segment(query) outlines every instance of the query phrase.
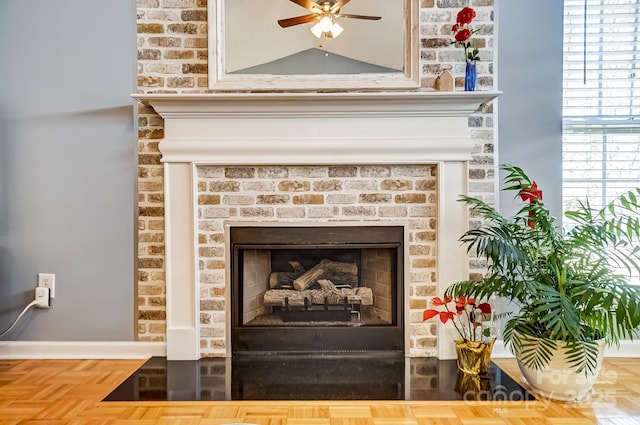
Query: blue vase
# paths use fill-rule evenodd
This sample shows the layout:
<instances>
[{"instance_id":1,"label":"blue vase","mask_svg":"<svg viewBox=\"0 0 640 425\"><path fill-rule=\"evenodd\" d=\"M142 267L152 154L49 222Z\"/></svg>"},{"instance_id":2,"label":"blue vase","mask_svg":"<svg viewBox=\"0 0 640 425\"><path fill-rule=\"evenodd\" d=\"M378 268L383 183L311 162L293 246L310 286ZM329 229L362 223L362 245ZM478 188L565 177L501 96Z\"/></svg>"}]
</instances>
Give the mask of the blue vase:
<instances>
[{"instance_id":1,"label":"blue vase","mask_svg":"<svg viewBox=\"0 0 640 425\"><path fill-rule=\"evenodd\" d=\"M465 91L476 91L477 76L476 61L466 61L465 78Z\"/></svg>"}]
</instances>

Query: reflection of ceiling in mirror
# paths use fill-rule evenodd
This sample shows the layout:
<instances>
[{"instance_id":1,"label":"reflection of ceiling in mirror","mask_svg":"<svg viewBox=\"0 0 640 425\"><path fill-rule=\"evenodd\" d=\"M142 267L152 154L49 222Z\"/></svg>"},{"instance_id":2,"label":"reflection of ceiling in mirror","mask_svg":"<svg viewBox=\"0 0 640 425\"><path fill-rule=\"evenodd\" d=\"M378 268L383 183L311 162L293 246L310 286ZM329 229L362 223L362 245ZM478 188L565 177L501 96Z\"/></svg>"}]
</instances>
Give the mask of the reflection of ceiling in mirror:
<instances>
[{"instance_id":1,"label":"reflection of ceiling in mirror","mask_svg":"<svg viewBox=\"0 0 640 425\"><path fill-rule=\"evenodd\" d=\"M341 74L379 73L398 72L402 70L383 67L375 65L325 51L317 48L311 48L274 61L239 70L232 73L235 74L262 74L287 75Z\"/></svg>"},{"instance_id":2,"label":"reflection of ceiling in mirror","mask_svg":"<svg viewBox=\"0 0 640 425\"><path fill-rule=\"evenodd\" d=\"M403 70L404 58L404 0L352 0L342 9L342 13L381 16L379 21L341 18L337 21L344 27L344 32L335 39L317 38L309 31L313 23L303 24L283 29L276 22L280 19L304 15L311 12L288 0L225 0L225 65L227 73L250 68L256 69L256 74L261 67L254 67L287 58L310 49L320 49L338 56L353 59L354 63L361 62L384 68Z\"/></svg>"}]
</instances>

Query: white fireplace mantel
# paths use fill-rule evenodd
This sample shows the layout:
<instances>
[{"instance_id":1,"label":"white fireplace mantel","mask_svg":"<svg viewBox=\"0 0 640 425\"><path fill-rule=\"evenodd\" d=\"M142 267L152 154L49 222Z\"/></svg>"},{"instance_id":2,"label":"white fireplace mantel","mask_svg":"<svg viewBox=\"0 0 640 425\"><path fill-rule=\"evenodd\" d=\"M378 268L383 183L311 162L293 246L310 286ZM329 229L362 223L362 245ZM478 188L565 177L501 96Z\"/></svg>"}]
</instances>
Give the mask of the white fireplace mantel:
<instances>
[{"instance_id":1,"label":"white fireplace mantel","mask_svg":"<svg viewBox=\"0 0 640 425\"><path fill-rule=\"evenodd\" d=\"M438 164L438 293L442 292L449 283L468 278L468 258L457 239L468 227L468 217L464 206L457 201L459 195L467 192L467 167L474 145L468 131L468 117L482 105L497 97L500 92L449 92L413 91L409 92L156 94L134 94L135 99L152 107L164 120L164 138L159 145L165 170L165 206L167 317L167 357L172 360L190 360L200 358L198 282L197 215L197 165L227 165L434 164ZM438 343L439 358L453 358L452 344ZM446 328L438 327L438 342L451 338Z\"/></svg>"}]
</instances>

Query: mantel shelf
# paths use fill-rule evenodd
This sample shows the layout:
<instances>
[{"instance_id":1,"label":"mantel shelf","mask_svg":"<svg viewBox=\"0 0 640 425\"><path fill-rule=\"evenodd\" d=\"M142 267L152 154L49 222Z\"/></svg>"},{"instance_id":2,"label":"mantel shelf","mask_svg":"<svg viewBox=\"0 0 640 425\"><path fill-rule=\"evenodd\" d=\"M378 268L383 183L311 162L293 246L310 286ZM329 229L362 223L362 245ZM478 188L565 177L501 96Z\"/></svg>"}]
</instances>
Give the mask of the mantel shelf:
<instances>
[{"instance_id":1,"label":"mantel shelf","mask_svg":"<svg viewBox=\"0 0 640 425\"><path fill-rule=\"evenodd\" d=\"M491 101L502 93L497 91L452 92L422 91L403 92L364 92L314 93L310 92L290 93L219 93L197 94L132 94L133 98L140 102L151 106L164 118L228 118L236 116L289 117L312 115L326 117L351 117L363 115L378 117L399 115L426 116L447 116L451 117L468 116L474 112L482 105Z\"/></svg>"}]
</instances>

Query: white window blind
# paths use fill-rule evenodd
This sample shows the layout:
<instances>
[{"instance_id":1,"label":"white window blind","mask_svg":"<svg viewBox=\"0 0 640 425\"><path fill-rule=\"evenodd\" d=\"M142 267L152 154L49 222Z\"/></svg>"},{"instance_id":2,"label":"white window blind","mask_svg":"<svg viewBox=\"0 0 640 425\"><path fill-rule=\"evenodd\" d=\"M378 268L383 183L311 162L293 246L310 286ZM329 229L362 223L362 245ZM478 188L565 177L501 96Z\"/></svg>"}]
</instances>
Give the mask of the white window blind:
<instances>
[{"instance_id":1,"label":"white window blind","mask_svg":"<svg viewBox=\"0 0 640 425\"><path fill-rule=\"evenodd\" d=\"M563 138L563 207L568 208L578 199L588 198L596 206L603 205L617 195L630 189L640 186L640 84L639 53L640 0L565 0L564 27Z\"/></svg>"},{"instance_id":2,"label":"white window blind","mask_svg":"<svg viewBox=\"0 0 640 425\"><path fill-rule=\"evenodd\" d=\"M640 71L639 66L640 28L640 0L564 0L563 145L563 206L565 210L572 208L577 200L588 199L594 207L601 207L621 193L640 186ZM640 283L638 276L633 276L633 282Z\"/></svg>"}]
</instances>

